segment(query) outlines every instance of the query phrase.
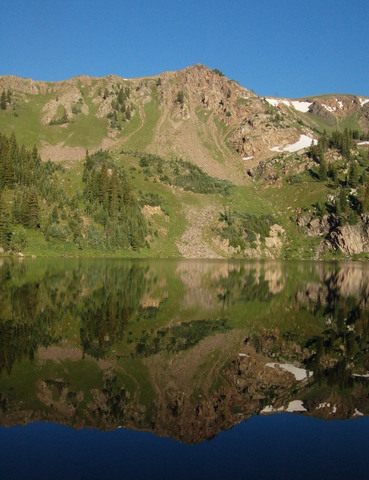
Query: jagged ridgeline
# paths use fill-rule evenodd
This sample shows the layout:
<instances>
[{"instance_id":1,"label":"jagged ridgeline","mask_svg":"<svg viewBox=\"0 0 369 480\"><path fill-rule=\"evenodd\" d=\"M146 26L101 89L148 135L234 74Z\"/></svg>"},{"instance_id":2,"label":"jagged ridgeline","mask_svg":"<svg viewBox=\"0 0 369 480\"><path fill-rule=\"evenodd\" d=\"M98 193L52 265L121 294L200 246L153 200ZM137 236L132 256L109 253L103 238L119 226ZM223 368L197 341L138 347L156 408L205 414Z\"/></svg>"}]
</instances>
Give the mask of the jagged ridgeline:
<instances>
[{"instance_id":1,"label":"jagged ridgeline","mask_svg":"<svg viewBox=\"0 0 369 480\"><path fill-rule=\"evenodd\" d=\"M83 170L82 183L77 185L74 191L68 186L64 186L63 174L66 169L59 164L50 162L42 162L36 146L31 150L19 146L13 132L10 137L0 134L0 245L3 250L20 251L26 247L30 238L34 242L56 242L63 246L70 244L71 248L112 250L117 249L138 249L145 245L145 239L148 233L148 227L144 218L134 189L128 180L122 167L116 166L108 152L99 151L92 155L86 154Z\"/></svg>"}]
</instances>

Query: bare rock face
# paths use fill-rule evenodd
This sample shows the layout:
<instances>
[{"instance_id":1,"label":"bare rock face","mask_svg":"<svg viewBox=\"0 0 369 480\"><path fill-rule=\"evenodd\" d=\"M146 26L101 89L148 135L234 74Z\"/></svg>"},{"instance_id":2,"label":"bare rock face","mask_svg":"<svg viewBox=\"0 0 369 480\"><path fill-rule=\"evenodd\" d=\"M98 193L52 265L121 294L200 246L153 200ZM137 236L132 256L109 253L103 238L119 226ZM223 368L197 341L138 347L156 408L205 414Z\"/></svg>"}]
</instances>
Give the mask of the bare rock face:
<instances>
[{"instance_id":1,"label":"bare rock face","mask_svg":"<svg viewBox=\"0 0 369 480\"><path fill-rule=\"evenodd\" d=\"M331 247L336 250L340 250L347 255L354 255L369 251L369 230L367 224L360 223L356 225L347 225L339 227L333 231L332 231L327 240Z\"/></svg>"},{"instance_id":2,"label":"bare rock face","mask_svg":"<svg viewBox=\"0 0 369 480\"><path fill-rule=\"evenodd\" d=\"M269 236L265 238L265 242L266 248L273 251L273 252L276 256L281 253L280 252L283 246L283 243L285 239L285 231L282 226L281 226L277 224L273 224L270 229Z\"/></svg>"},{"instance_id":3,"label":"bare rock face","mask_svg":"<svg viewBox=\"0 0 369 480\"><path fill-rule=\"evenodd\" d=\"M315 218L310 220L307 225L307 236L321 236L329 233L333 229L339 225L339 220L335 216L331 215L325 215L321 218Z\"/></svg>"}]
</instances>

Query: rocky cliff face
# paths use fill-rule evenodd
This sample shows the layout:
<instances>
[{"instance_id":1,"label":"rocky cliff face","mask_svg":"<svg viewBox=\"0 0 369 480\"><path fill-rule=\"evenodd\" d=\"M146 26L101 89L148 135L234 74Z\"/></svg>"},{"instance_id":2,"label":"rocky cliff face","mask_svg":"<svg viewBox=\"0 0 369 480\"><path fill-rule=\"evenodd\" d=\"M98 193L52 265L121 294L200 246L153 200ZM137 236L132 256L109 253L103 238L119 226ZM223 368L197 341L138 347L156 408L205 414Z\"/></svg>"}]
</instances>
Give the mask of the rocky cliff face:
<instances>
[{"instance_id":1,"label":"rocky cliff face","mask_svg":"<svg viewBox=\"0 0 369 480\"><path fill-rule=\"evenodd\" d=\"M355 114L362 128L369 128L369 99L348 95L317 97L294 101L279 99L265 99L223 76L221 72L213 71L201 65L197 65L175 72L166 72L155 77L148 77L129 80L113 75L102 78L82 76L59 82L43 82L11 76L0 77L0 90L11 91L12 99L1 121L20 134L21 126L14 117L27 117L32 110L32 122L30 116L28 137L33 139L51 159L69 158L79 158L85 148L96 149L103 147L130 146L130 138L141 129L147 131L143 149L166 156L181 156L198 164L208 172L222 178L239 179L247 167L257 165L260 161L273 155L272 149L281 149L297 142L302 134L312 138L316 135L312 129L316 127L314 120L317 116L328 125ZM114 122L116 95L121 87L131 89L125 107L130 107L131 117L135 117L134 127L126 128L127 122ZM110 118L109 122L100 122L98 138L87 140L86 135L79 134L79 125L84 117L93 120ZM70 122L64 123L58 135L48 127L64 108ZM148 112L147 106L151 102L158 102ZM45 127L40 133L40 125Z\"/></svg>"}]
</instances>

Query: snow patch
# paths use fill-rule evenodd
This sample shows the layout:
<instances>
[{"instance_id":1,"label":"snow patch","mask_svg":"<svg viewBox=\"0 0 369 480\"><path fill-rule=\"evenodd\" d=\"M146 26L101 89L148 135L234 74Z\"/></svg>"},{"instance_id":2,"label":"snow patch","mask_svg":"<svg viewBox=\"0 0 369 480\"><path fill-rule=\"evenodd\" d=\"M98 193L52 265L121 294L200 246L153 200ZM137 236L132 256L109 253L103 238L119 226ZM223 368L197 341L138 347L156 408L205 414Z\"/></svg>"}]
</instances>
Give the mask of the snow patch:
<instances>
[{"instance_id":1,"label":"snow patch","mask_svg":"<svg viewBox=\"0 0 369 480\"><path fill-rule=\"evenodd\" d=\"M309 108L312 103L313 102L299 101L291 101L292 104L295 109L301 112L305 113L309 111Z\"/></svg>"},{"instance_id":2,"label":"snow patch","mask_svg":"<svg viewBox=\"0 0 369 480\"><path fill-rule=\"evenodd\" d=\"M289 101L291 100L284 99L266 98L266 101L273 106L276 107L281 103L282 103L288 107L292 107L301 112L305 113L309 111L309 108L312 103L312 102L293 100L295 101Z\"/></svg>"},{"instance_id":3,"label":"snow patch","mask_svg":"<svg viewBox=\"0 0 369 480\"><path fill-rule=\"evenodd\" d=\"M361 412L356 408L355 407L355 411L353 415L354 416L363 416L365 415Z\"/></svg>"},{"instance_id":4,"label":"snow patch","mask_svg":"<svg viewBox=\"0 0 369 480\"><path fill-rule=\"evenodd\" d=\"M322 103L321 105L327 110L330 112L332 112L336 111L336 107L333 108Z\"/></svg>"},{"instance_id":5,"label":"snow patch","mask_svg":"<svg viewBox=\"0 0 369 480\"><path fill-rule=\"evenodd\" d=\"M355 374L351 375L354 377L363 378L369 378L369 373L365 374Z\"/></svg>"},{"instance_id":6,"label":"snow patch","mask_svg":"<svg viewBox=\"0 0 369 480\"><path fill-rule=\"evenodd\" d=\"M369 100L369 99L365 99L359 98L360 104L362 108L367 102L368 104Z\"/></svg>"},{"instance_id":7,"label":"snow patch","mask_svg":"<svg viewBox=\"0 0 369 480\"><path fill-rule=\"evenodd\" d=\"M300 139L296 142L294 144L290 144L283 147L278 146L276 147L270 148L271 151L281 152L288 151L288 152L292 153L304 148L310 147L313 141L314 146L318 144L317 140L310 137L306 135L300 135Z\"/></svg>"},{"instance_id":8,"label":"snow patch","mask_svg":"<svg viewBox=\"0 0 369 480\"><path fill-rule=\"evenodd\" d=\"M364 141L360 142L356 145L360 145L358 146L363 145L369 145L369 141Z\"/></svg>"},{"instance_id":9,"label":"snow patch","mask_svg":"<svg viewBox=\"0 0 369 480\"><path fill-rule=\"evenodd\" d=\"M266 101L273 106L276 107L279 105L280 101L279 99L270 98L266 98Z\"/></svg>"},{"instance_id":10,"label":"snow patch","mask_svg":"<svg viewBox=\"0 0 369 480\"><path fill-rule=\"evenodd\" d=\"M254 158L253 156L247 156L249 157L244 156L243 159L245 161L250 160Z\"/></svg>"},{"instance_id":11,"label":"snow patch","mask_svg":"<svg viewBox=\"0 0 369 480\"><path fill-rule=\"evenodd\" d=\"M340 109L343 109L343 105L342 101L338 101L338 106L339 104Z\"/></svg>"},{"instance_id":12,"label":"snow patch","mask_svg":"<svg viewBox=\"0 0 369 480\"><path fill-rule=\"evenodd\" d=\"M259 413L271 413L280 412L284 411L284 407L282 406L277 409L275 409L272 405L268 405Z\"/></svg>"},{"instance_id":13,"label":"snow patch","mask_svg":"<svg viewBox=\"0 0 369 480\"><path fill-rule=\"evenodd\" d=\"M295 377L297 381L301 381L313 375L313 372L305 370L306 369L299 368L291 364L269 363L265 365L272 368L279 368L283 370L293 374Z\"/></svg>"},{"instance_id":14,"label":"snow patch","mask_svg":"<svg viewBox=\"0 0 369 480\"><path fill-rule=\"evenodd\" d=\"M303 406L303 401L299 400L295 400L290 402L286 410L286 412L292 413L295 412L303 412L308 410Z\"/></svg>"},{"instance_id":15,"label":"snow patch","mask_svg":"<svg viewBox=\"0 0 369 480\"><path fill-rule=\"evenodd\" d=\"M318 407L316 407L316 410L322 409L323 408L328 407L330 408L330 406L332 404L328 403L323 402L325 403L320 403Z\"/></svg>"},{"instance_id":16,"label":"snow patch","mask_svg":"<svg viewBox=\"0 0 369 480\"><path fill-rule=\"evenodd\" d=\"M247 357L248 359L249 355L245 353L239 353L238 356L241 357Z\"/></svg>"}]
</instances>

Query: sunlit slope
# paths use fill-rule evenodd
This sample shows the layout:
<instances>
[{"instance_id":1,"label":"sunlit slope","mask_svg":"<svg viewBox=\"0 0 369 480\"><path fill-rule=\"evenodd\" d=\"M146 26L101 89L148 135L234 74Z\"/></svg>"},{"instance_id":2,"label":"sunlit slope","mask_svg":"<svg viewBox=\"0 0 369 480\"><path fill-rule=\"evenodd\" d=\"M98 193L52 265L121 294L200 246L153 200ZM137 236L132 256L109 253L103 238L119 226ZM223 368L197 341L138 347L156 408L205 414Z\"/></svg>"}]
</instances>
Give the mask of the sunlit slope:
<instances>
[{"instance_id":1,"label":"sunlit slope","mask_svg":"<svg viewBox=\"0 0 369 480\"><path fill-rule=\"evenodd\" d=\"M165 72L158 76L127 80L113 75L102 78L79 77L59 82L40 82L13 76L0 77L0 93L4 92L0 110L0 131L10 134L14 130L19 141L30 148L37 145L44 160L74 160L83 158L86 150L123 148L127 150L155 153L167 158L182 158L196 164L213 176L228 179L238 184L244 182L247 167L272 156L275 149L295 144L303 136L316 139L317 131L358 127L365 131L368 127L369 105L368 99L351 95L330 95L292 101L283 99L264 98L228 79L218 70L213 71L200 65L174 72Z\"/></svg>"}]
</instances>

